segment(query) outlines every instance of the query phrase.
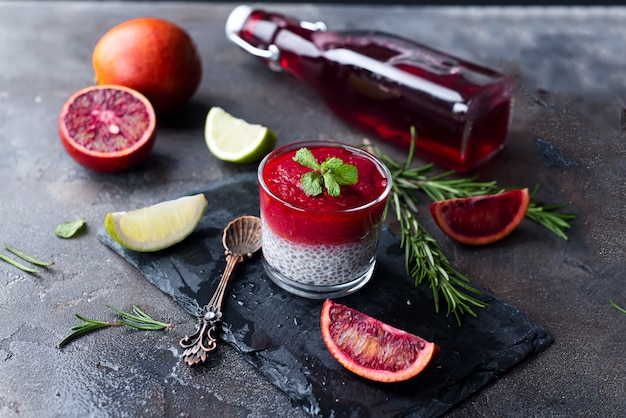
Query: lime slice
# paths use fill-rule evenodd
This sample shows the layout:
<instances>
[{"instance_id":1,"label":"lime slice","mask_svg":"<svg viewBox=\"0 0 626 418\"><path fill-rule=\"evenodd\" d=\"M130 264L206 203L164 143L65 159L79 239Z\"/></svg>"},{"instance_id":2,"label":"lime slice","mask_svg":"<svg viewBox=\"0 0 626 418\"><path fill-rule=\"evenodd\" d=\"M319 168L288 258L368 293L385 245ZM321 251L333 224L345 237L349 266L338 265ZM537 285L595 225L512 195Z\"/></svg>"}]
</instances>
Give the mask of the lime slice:
<instances>
[{"instance_id":1,"label":"lime slice","mask_svg":"<svg viewBox=\"0 0 626 418\"><path fill-rule=\"evenodd\" d=\"M219 107L212 107L208 113L205 126L205 141L211 153L220 160L237 163L251 163L260 161L263 157L273 149L276 143L276 135L266 127L255 124L251 124L241 119L236 118Z\"/></svg>"},{"instance_id":2,"label":"lime slice","mask_svg":"<svg viewBox=\"0 0 626 418\"><path fill-rule=\"evenodd\" d=\"M150 252L167 248L181 241L191 234L200 221L206 209L208 202L203 194L197 194L159 203L143 208L130 211L107 213L105 220L105 228L112 238L125 247L135 251Z\"/></svg>"}]
</instances>

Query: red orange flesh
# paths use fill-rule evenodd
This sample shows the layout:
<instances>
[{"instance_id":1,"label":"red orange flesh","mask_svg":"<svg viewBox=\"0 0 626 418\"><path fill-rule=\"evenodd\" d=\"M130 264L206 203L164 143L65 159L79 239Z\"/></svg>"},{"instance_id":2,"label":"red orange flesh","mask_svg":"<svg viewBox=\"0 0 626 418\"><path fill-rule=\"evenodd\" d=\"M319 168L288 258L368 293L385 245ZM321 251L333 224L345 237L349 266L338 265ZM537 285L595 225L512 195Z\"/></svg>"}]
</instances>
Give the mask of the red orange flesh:
<instances>
[{"instance_id":1,"label":"red orange flesh","mask_svg":"<svg viewBox=\"0 0 626 418\"><path fill-rule=\"evenodd\" d=\"M342 366L356 374L371 380L382 382L398 382L410 379L424 370L435 356L439 349L437 345L422 338L384 323L363 313L327 299L322 308L320 324L323 339L331 354Z\"/></svg>"},{"instance_id":2,"label":"red orange flesh","mask_svg":"<svg viewBox=\"0 0 626 418\"><path fill-rule=\"evenodd\" d=\"M510 234L521 222L525 217L530 201L528 189L517 189L497 194L444 200L433 202L430 207L431 213L439 227L449 236L459 242L469 245L483 245L492 243L502 239Z\"/></svg>"},{"instance_id":3,"label":"red orange flesh","mask_svg":"<svg viewBox=\"0 0 626 418\"><path fill-rule=\"evenodd\" d=\"M116 172L128 169L144 160L152 149L156 136L156 118L153 107L145 97L136 91L122 86L92 86L78 91L67 100L61 110L58 122L59 135L66 150L74 160L86 167L99 172Z\"/></svg>"}]
</instances>

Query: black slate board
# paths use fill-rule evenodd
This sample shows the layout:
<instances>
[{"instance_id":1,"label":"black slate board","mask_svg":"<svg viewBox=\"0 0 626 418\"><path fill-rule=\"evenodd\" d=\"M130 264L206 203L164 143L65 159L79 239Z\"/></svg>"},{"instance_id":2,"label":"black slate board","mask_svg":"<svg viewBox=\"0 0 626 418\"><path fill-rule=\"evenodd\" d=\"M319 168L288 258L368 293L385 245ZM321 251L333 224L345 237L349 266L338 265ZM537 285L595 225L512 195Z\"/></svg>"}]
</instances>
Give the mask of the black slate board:
<instances>
[{"instance_id":1,"label":"black slate board","mask_svg":"<svg viewBox=\"0 0 626 418\"><path fill-rule=\"evenodd\" d=\"M330 417L440 416L529 356L542 350L552 342L551 335L520 311L486 292L481 297L491 305L480 310L478 318L465 317L461 328L454 319L434 312L431 291L426 282L418 288L404 270L404 253L397 238L387 230L383 230L378 252L378 260L373 279L360 291L337 301L440 345L440 353L424 372L409 381L396 384L379 384L353 375L338 364L325 348L319 329L319 315L323 301L306 299L291 295L274 285L263 271L259 255L236 268L225 298L222 338L239 349L258 370L312 415ZM195 232L180 244L156 253L138 253L126 250L113 241L102 228L98 233L100 240L141 271L151 283L173 298L192 315L210 298L225 265L221 237L223 229L231 219L241 215L259 215L257 180L251 172L213 183L204 192L210 204L205 215Z\"/></svg>"}]
</instances>

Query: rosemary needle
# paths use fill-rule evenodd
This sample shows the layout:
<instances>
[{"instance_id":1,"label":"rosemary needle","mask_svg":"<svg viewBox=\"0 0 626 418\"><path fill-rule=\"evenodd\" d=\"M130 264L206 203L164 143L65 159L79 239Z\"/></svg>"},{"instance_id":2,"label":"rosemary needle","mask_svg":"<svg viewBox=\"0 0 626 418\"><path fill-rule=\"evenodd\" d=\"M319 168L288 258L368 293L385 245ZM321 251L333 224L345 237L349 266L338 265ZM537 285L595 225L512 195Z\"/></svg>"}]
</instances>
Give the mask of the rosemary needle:
<instances>
[{"instance_id":1,"label":"rosemary needle","mask_svg":"<svg viewBox=\"0 0 626 418\"><path fill-rule=\"evenodd\" d=\"M415 196L395 190L392 184L392 197L390 204L394 210L401 229L401 245L405 250L405 269L409 275L415 279L415 286L419 286L425 279L429 281L432 292L436 312L440 312L440 296L444 300L447 306L447 315L453 314L460 326L462 315L467 313L473 316L478 316L473 308L483 308L489 305L477 298L482 292L471 285L467 277L454 268L436 241L421 225L415 216L415 209L410 209L416 205Z\"/></svg>"},{"instance_id":2,"label":"rosemary needle","mask_svg":"<svg viewBox=\"0 0 626 418\"><path fill-rule=\"evenodd\" d=\"M100 321L86 318L78 314L74 315L83 322L70 328L72 332L62 340L58 345L60 347L64 346L72 340L87 333L100 329L113 326L128 326L140 330L151 331L156 330L171 329L174 325L165 323L155 320L136 306L132 306L135 315L107 305L108 308L119 314L123 318L116 322L112 322Z\"/></svg>"},{"instance_id":3,"label":"rosemary needle","mask_svg":"<svg viewBox=\"0 0 626 418\"><path fill-rule=\"evenodd\" d=\"M423 192L430 200L435 201L500 193L505 190L497 185L496 181L478 181L476 177L462 178L455 178L455 171L449 171L436 175L428 175L435 165L431 163L420 167L413 167L416 144L415 128L411 128L412 139L406 161L398 162L385 154L366 140L364 147L379 157L392 173L392 189L389 205L394 211L401 230L401 244L405 251L405 265L407 273L414 277L416 287L425 279L429 281L433 294L435 309L439 313L441 297L447 305L447 315L453 314L460 326L462 313L477 316L473 308L488 306L477 297L482 293L471 284L468 278L454 268L436 241L422 226L417 219L418 203L416 192ZM576 214L556 212L566 205L544 206L533 199L538 189L537 186L531 196L531 202L526 214L527 218L543 226L564 240L568 239L565 230L571 227L569 221L576 218Z\"/></svg>"},{"instance_id":4,"label":"rosemary needle","mask_svg":"<svg viewBox=\"0 0 626 418\"><path fill-rule=\"evenodd\" d=\"M54 262L46 262L31 256L25 253L6 243L4 245L6 249L29 263L45 267L54 264Z\"/></svg>"},{"instance_id":5,"label":"rosemary needle","mask_svg":"<svg viewBox=\"0 0 626 418\"><path fill-rule=\"evenodd\" d=\"M39 272L38 270L25 265L17 261L10 258L3 254L0 254L0 259L26 272L35 274Z\"/></svg>"},{"instance_id":6,"label":"rosemary needle","mask_svg":"<svg viewBox=\"0 0 626 418\"><path fill-rule=\"evenodd\" d=\"M133 306L133 310L136 315L131 314L107 305L112 310L118 313L123 318L118 323L140 330L155 330L170 329L174 327L172 325L155 320L136 306Z\"/></svg>"},{"instance_id":7,"label":"rosemary needle","mask_svg":"<svg viewBox=\"0 0 626 418\"><path fill-rule=\"evenodd\" d=\"M620 312L626 314L626 309L625 309L620 306L612 299L609 300L609 301L612 306Z\"/></svg>"},{"instance_id":8,"label":"rosemary needle","mask_svg":"<svg viewBox=\"0 0 626 418\"><path fill-rule=\"evenodd\" d=\"M419 286L424 280L428 280L433 295L433 299L436 313L440 311L440 297L444 300L447 306L447 315L453 314L460 326L462 314L477 315L473 308L483 308L489 305L477 298L483 293L473 286L467 277L454 268L436 241L422 226L417 219L418 201L415 191L425 189L422 185L414 182L415 178L420 178L434 166L432 164L419 168L411 168L415 150L415 137L413 137L407 160L404 164L398 163L377 149L372 150L392 172L392 190L386 214L392 209L400 225L401 233L401 246L405 251L405 270L415 281L415 286ZM448 184L443 189L452 185Z\"/></svg>"}]
</instances>

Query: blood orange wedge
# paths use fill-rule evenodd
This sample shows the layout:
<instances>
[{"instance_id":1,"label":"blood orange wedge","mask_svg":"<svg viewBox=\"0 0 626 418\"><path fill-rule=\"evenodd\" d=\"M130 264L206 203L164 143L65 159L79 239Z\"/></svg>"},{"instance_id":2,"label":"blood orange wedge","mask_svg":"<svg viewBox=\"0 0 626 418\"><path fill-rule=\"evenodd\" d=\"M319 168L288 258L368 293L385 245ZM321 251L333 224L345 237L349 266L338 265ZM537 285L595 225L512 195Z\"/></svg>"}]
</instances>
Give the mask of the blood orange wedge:
<instances>
[{"instance_id":1,"label":"blood orange wedge","mask_svg":"<svg viewBox=\"0 0 626 418\"><path fill-rule=\"evenodd\" d=\"M470 245L483 245L493 243L507 236L519 225L526 215L530 200L528 189L515 189L503 193L463 198L459 198L433 202L430 207L430 211L439 227L450 237L459 242Z\"/></svg>"},{"instance_id":2,"label":"blood orange wedge","mask_svg":"<svg viewBox=\"0 0 626 418\"><path fill-rule=\"evenodd\" d=\"M156 136L156 116L151 104L140 92L121 86L105 85L88 87L75 93L66 101L61 110L58 123L59 134L64 147L74 160L86 167L99 172L118 172L129 168L144 160L152 149Z\"/></svg>"},{"instance_id":3,"label":"blood orange wedge","mask_svg":"<svg viewBox=\"0 0 626 418\"><path fill-rule=\"evenodd\" d=\"M424 370L434 357L439 349L437 345L407 332L393 327L363 313L327 299L323 305L321 315L321 331L324 342L332 355L341 365L356 374L371 380L382 382L398 382L410 379Z\"/></svg>"}]
</instances>

